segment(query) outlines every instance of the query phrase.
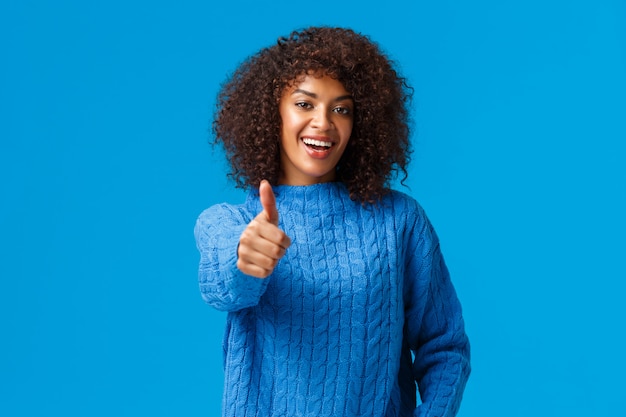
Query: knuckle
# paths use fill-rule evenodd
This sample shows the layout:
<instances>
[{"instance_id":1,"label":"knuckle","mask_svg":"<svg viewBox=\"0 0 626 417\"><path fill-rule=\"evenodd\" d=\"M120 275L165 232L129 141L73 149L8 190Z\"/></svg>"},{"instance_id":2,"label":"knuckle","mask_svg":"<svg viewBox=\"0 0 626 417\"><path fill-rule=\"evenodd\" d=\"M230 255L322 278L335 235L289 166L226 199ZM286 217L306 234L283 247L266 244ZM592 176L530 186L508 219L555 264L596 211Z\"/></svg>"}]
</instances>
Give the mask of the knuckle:
<instances>
[{"instance_id":1,"label":"knuckle","mask_svg":"<svg viewBox=\"0 0 626 417\"><path fill-rule=\"evenodd\" d=\"M276 245L275 245L271 247L270 254L273 259L274 260L279 258L282 257L282 250L283 250L280 246Z\"/></svg>"},{"instance_id":2,"label":"knuckle","mask_svg":"<svg viewBox=\"0 0 626 417\"><path fill-rule=\"evenodd\" d=\"M282 242L285 240L286 234L282 231L278 229L277 228L276 234L275 232L274 238L276 242Z\"/></svg>"},{"instance_id":3,"label":"knuckle","mask_svg":"<svg viewBox=\"0 0 626 417\"><path fill-rule=\"evenodd\" d=\"M247 243L242 240L240 240L240 242L237 253L240 259L245 257L248 255L249 251Z\"/></svg>"},{"instance_id":4,"label":"knuckle","mask_svg":"<svg viewBox=\"0 0 626 417\"><path fill-rule=\"evenodd\" d=\"M240 237L240 245L247 246L248 246L251 244L252 238L248 232L244 231Z\"/></svg>"},{"instance_id":5,"label":"knuckle","mask_svg":"<svg viewBox=\"0 0 626 417\"><path fill-rule=\"evenodd\" d=\"M248 271L247 265L241 258L237 261L236 265L238 269L242 272L247 273Z\"/></svg>"},{"instance_id":6,"label":"knuckle","mask_svg":"<svg viewBox=\"0 0 626 417\"><path fill-rule=\"evenodd\" d=\"M268 257L268 258L263 259L261 263L260 261L260 266L265 270L272 269L273 259L272 259Z\"/></svg>"},{"instance_id":7,"label":"knuckle","mask_svg":"<svg viewBox=\"0 0 626 417\"><path fill-rule=\"evenodd\" d=\"M255 218L250 222L244 231L249 233L256 232L258 229L259 225L259 221Z\"/></svg>"},{"instance_id":8,"label":"knuckle","mask_svg":"<svg viewBox=\"0 0 626 417\"><path fill-rule=\"evenodd\" d=\"M266 257L261 264L262 268L267 271L268 276L272 272L276 265L277 261L277 260L272 257Z\"/></svg>"},{"instance_id":9,"label":"knuckle","mask_svg":"<svg viewBox=\"0 0 626 417\"><path fill-rule=\"evenodd\" d=\"M269 276L271 272L271 270L269 270L263 267L259 267L259 268L255 276L259 278L265 278Z\"/></svg>"}]
</instances>

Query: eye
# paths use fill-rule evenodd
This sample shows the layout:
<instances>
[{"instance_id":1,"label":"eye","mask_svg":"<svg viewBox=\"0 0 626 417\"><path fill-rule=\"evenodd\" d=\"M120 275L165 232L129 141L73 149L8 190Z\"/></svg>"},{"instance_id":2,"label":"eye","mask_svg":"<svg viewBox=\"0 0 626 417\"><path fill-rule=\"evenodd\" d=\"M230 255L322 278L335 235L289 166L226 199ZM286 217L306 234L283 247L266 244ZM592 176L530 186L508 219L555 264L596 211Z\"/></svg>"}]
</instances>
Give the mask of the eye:
<instances>
[{"instance_id":1,"label":"eye","mask_svg":"<svg viewBox=\"0 0 626 417\"><path fill-rule=\"evenodd\" d=\"M343 115L350 115L351 113L351 109L348 107L338 106L333 109L334 112Z\"/></svg>"},{"instance_id":2,"label":"eye","mask_svg":"<svg viewBox=\"0 0 626 417\"><path fill-rule=\"evenodd\" d=\"M310 103L306 102L297 102L296 101L295 106L300 108L303 109L310 109L313 107Z\"/></svg>"}]
</instances>

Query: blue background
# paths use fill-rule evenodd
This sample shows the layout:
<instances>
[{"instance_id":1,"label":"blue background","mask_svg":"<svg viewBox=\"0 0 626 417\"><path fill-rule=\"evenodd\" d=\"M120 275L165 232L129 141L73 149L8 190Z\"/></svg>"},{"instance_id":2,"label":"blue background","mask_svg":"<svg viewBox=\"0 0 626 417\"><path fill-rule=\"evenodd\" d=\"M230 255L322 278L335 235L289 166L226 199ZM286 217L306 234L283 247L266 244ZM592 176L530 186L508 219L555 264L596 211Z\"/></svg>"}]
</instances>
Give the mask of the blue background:
<instances>
[{"instance_id":1,"label":"blue background","mask_svg":"<svg viewBox=\"0 0 626 417\"><path fill-rule=\"evenodd\" d=\"M407 191L422 203L434 223L463 304L473 348L473 371L459 416L626 416L624 397L626 366L625 168L626 114L626 1L500 1L275 3L249 2L101 2L24 0L0 5L0 316L0 416L218 416L222 389L221 340L224 315L203 304L195 281L198 258L192 231L199 211L219 201L241 202L243 194L226 181L223 156L208 145L210 119L219 83L247 56L295 28L316 24L348 26L372 36L396 61L415 89L414 157Z\"/></svg>"}]
</instances>

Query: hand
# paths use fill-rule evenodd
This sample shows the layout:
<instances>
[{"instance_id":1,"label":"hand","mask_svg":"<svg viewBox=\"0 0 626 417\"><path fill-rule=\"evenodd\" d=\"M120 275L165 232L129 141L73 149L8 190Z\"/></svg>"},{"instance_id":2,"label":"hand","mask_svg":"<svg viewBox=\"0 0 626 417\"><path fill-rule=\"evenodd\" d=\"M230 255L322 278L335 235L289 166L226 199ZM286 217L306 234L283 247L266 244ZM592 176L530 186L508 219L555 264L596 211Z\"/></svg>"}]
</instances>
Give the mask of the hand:
<instances>
[{"instance_id":1,"label":"hand","mask_svg":"<svg viewBox=\"0 0 626 417\"><path fill-rule=\"evenodd\" d=\"M239 242L237 268L245 274L260 278L265 278L271 274L278 262L284 255L286 250L291 244L290 238L278 227L278 213L274 193L268 181L262 180L259 189L260 200L263 210L248 225L242 234Z\"/></svg>"}]
</instances>

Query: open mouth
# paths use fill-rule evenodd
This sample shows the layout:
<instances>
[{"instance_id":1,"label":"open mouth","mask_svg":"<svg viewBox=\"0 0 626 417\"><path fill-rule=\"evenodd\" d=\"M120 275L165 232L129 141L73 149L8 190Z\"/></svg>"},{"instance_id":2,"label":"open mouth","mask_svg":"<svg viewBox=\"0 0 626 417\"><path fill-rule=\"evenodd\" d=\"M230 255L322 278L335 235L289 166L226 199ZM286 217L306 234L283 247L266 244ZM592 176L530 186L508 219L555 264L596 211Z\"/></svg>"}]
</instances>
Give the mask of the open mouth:
<instances>
[{"instance_id":1,"label":"open mouth","mask_svg":"<svg viewBox=\"0 0 626 417\"><path fill-rule=\"evenodd\" d=\"M303 138L302 140L305 145L310 148L316 151L320 152L328 150L333 146L333 142L319 140L308 138Z\"/></svg>"}]
</instances>

